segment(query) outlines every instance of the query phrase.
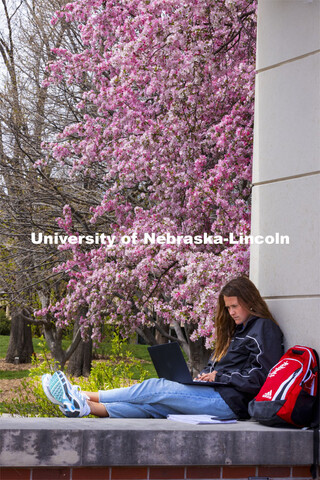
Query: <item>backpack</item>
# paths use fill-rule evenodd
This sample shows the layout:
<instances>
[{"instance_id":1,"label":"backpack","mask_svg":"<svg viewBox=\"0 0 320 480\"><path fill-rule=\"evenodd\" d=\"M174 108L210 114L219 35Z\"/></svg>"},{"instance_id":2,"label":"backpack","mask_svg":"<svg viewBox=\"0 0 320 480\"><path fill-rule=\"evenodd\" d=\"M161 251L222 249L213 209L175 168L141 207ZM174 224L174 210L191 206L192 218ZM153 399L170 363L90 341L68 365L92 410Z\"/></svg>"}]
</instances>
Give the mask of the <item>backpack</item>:
<instances>
[{"instance_id":1,"label":"backpack","mask_svg":"<svg viewBox=\"0 0 320 480\"><path fill-rule=\"evenodd\" d=\"M318 384L318 371L319 369L317 353L312 348L296 345L291 348L282 356L280 360L270 371L265 382L257 395L249 404L249 414L256 420L265 425L278 427L292 425L298 427L306 427L311 425L315 417L316 411Z\"/></svg>"},{"instance_id":2,"label":"backpack","mask_svg":"<svg viewBox=\"0 0 320 480\"><path fill-rule=\"evenodd\" d=\"M312 427L314 430L314 460L311 469L313 478L317 478L317 468L319 461L318 455L319 449L319 360L316 350L304 346L296 345L291 348L282 356L280 360L270 371L265 382L257 395L249 404L249 414L260 423L265 425L277 427Z\"/></svg>"}]
</instances>

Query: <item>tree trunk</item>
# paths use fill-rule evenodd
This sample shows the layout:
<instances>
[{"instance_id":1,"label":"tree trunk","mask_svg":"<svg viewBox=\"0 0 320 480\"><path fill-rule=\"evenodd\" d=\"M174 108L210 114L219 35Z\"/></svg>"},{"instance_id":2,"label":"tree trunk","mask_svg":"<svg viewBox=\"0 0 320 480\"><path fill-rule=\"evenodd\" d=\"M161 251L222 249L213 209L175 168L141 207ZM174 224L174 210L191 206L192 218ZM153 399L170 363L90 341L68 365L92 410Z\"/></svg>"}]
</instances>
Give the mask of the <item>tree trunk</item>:
<instances>
[{"instance_id":1,"label":"tree trunk","mask_svg":"<svg viewBox=\"0 0 320 480\"><path fill-rule=\"evenodd\" d=\"M23 311L18 307L13 309L11 316L11 324L10 339L8 348L5 360L8 363L30 363L32 356L34 352L33 348L32 339L31 326L27 324L27 323L23 317Z\"/></svg>"},{"instance_id":2,"label":"tree trunk","mask_svg":"<svg viewBox=\"0 0 320 480\"><path fill-rule=\"evenodd\" d=\"M90 373L91 369L92 357L92 351L93 345L92 340L90 337L86 342L82 338L74 352L71 356L68 365L67 371L69 375L78 377L83 376L88 377ZM76 319L74 326L73 335L74 340L79 328L79 319Z\"/></svg>"},{"instance_id":3,"label":"tree trunk","mask_svg":"<svg viewBox=\"0 0 320 480\"><path fill-rule=\"evenodd\" d=\"M75 351L72 355L68 363L67 371L69 375L78 377L83 376L88 377L90 373L91 369L92 355L92 341L91 339L85 342L82 339Z\"/></svg>"},{"instance_id":4,"label":"tree trunk","mask_svg":"<svg viewBox=\"0 0 320 480\"><path fill-rule=\"evenodd\" d=\"M188 345L188 352L186 352L189 358L188 363L189 368L193 377L195 377L207 364L209 359L212 352L205 348L205 338L200 338L194 342L190 341L190 337L194 330L194 325L190 324L184 324L184 335L186 336Z\"/></svg>"},{"instance_id":5,"label":"tree trunk","mask_svg":"<svg viewBox=\"0 0 320 480\"><path fill-rule=\"evenodd\" d=\"M168 342L168 338L163 335L157 330L155 331L155 335L156 343L159 344L164 344ZM169 334L170 329L170 325L163 322L159 322L160 324L160 326L165 333Z\"/></svg>"},{"instance_id":6,"label":"tree trunk","mask_svg":"<svg viewBox=\"0 0 320 480\"><path fill-rule=\"evenodd\" d=\"M209 359L212 352L205 348L205 338L201 338L194 342L190 342L190 359L190 363L189 367L192 375L194 378L207 364Z\"/></svg>"}]
</instances>

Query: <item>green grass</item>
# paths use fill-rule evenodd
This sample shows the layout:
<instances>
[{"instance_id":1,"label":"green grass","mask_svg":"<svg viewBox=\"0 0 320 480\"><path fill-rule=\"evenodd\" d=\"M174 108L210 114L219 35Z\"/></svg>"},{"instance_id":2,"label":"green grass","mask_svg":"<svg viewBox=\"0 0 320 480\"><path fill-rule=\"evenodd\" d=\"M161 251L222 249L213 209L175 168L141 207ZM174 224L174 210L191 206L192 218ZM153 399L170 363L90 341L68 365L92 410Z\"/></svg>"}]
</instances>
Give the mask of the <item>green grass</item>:
<instances>
[{"instance_id":1,"label":"green grass","mask_svg":"<svg viewBox=\"0 0 320 480\"><path fill-rule=\"evenodd\" d=\"M15 371L5 370L7 371L0 371L0 380L9 379L15 379L24 378L28 376L30 372L29 368L25 370Z\"/></svg>"},{"instance_id":2,"label":"green grass","mask_svg":"<svg viewBox=\"0 0 320 480\"><path fill-rule=\"evenodd\" d=\"M151 363L150 355L149 354L147 348L148 347L147 345L135 344L129 344L128 347L129 351L130 350L134 357L141 360L146 361Z\"/></svg>"},{"instance_id":3,"label":"green grass","mask_svg":"<svg viewBox=\"0 0 320 480\"><path fill-rule=\"evenodd\" d=\"M134 344L129 343L126 347L133 355L135 358L144 361L151 362L150 357L147 349L148 345ZM108 356L111 352L111 343L108 341L104 341L94 349L95 352L103 356Z\"/></svg>"},{"instance_id":4,"label":"green grass","mask_svg":"<svg viewBox=\"0 0 320 480\"><path fill-rule=\"evenodd\" d=\"M0 335L0 358L4 358L6 354L7 349L9 344L9 336Z\"/></svg>"}]
</instances>

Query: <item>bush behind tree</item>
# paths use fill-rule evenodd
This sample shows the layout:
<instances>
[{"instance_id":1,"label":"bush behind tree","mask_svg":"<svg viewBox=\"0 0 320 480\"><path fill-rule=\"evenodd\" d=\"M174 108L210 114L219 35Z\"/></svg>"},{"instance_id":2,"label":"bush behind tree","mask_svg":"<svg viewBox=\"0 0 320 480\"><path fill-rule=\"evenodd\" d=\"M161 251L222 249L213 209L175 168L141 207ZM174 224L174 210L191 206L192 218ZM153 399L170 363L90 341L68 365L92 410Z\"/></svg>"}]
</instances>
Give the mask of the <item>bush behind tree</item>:
<instances>
[{"instance_id":1,"label":"bush behind tree","mask_svg":"<svg viewBox=\"0 0 320 480\"><path fill-rule=\"evenodd\" d=\"M0 335L10 335L11 322L10 320L3 309L0 309Z\"/></svg>"}]
</instances>

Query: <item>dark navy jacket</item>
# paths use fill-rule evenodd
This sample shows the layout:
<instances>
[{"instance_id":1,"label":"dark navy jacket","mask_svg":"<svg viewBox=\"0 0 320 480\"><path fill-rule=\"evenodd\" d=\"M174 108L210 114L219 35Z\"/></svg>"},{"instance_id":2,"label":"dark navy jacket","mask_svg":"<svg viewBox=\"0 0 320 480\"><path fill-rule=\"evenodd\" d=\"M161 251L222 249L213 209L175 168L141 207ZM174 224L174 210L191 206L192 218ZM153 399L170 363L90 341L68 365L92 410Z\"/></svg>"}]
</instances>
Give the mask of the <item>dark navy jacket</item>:
<instances>
[{"instance_id":1,"label":"dark navy jacket","mask_svg":"<svg viewBox=\"0 0 320 480\"><path fill-rule=\"evenodd\" d=\"M279 326L271 320L257 317L250 317L245 326L242 324L237 326L229 347L224 357L218 362L209 361L208 366L200 373L208 373L214 370L218 372L216 375L216 381L226 384L227 386L220 386L216 385L215 388L232 410L236 413L239 418L250 418L248 412L248 403L257 395L265 380L269 371L279 360L283 353L283 336Z\"/></svg>"}]
</instances>

